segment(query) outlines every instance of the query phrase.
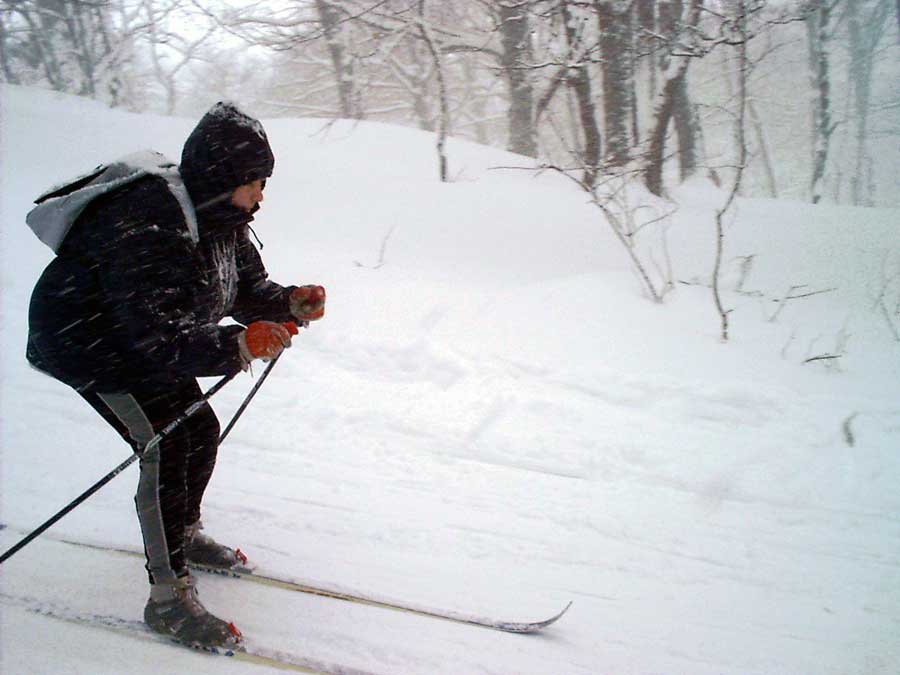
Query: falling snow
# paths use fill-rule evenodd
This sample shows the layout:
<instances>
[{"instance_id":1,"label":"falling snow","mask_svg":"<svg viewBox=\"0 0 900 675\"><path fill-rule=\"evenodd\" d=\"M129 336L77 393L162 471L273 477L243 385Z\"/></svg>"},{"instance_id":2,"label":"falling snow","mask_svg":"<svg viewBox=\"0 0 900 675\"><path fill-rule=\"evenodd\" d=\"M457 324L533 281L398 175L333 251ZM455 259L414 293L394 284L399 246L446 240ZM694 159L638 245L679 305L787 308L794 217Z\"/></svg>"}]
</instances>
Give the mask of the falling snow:
<instances>
[{"instance_id":1,"label":"falling snow","mask_svg":"<svg viewBox=\"0 0 900 675\"><path fill-rule=\"evenodd\" d=\"M267 242L263 256L274 281L323 284L329 292L327 317L299 335L223 447L203 509L208 533L241 548L271 572L465 612L525 620L545 617L574 600L570 612L542 636L514 636L205 576L200 579L201 598L215 613L234 620L255 645L389 674L481 673L522 675L623 673L896 675L900 670L900 406L900 347L889 324L900 297L899 212L741 199L726 236L725 300L732 311L732 342L721 344L708 282L714 250L713 215L725 195L699 180L683 186L666 231L676 287L662 306L643 299L625 250L575 185L559 176L494 168L527 164L527 159L452 139L448 147L455 183L437 183L431 134L380 124L276 119L265 124L279 162L254 225ZM174 157L196 120L127 114L71 97L4 86L0 249L3 320L0 324L0 498L3 550L126 457L127 447L70 389L27 367L23 354L29 293L51 254L28 230L23 217L41 188L146 145ZM145 574L137 558L70 547L44 536L4 564L0 581L0 666L8 673L248 673L244 665L54 620L23 608L46 606L139 620L147 592ZM52 535L138 550L141 542L132 502L137 472L126 472L54 527ZM254 383L246 373L214 398L215 410L227 422Z\"/></svg>"}]
</instances>

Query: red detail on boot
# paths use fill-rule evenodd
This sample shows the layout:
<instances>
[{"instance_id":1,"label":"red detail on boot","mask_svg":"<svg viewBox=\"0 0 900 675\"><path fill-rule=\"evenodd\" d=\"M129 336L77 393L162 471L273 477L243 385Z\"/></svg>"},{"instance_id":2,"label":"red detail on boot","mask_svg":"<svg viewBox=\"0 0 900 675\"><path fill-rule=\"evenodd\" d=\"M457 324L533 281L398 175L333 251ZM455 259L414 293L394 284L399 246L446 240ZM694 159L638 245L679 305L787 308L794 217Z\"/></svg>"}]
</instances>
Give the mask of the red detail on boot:
<instances>
[{"instance_id":1,"label":"red detail on boot","mask_svg":"<svg viewBox=\"0 0 900 675\"><path fill-rule=\"evenodd\" d=\"M238 548L235 552L236 557L239 559L242 564L246 565L248 561L248 559L246 555L239 549Z\"/></svg>"},{"instance_id":2,"label":"red detail on boot","mask_svg":"<svg viewBox=\"0 0 900 675\"><path fill-rule=\"evenodd\" d=\"M236 639L237 642L240 642L242 639L242 635L241 631L237 628L233 622L228 624L228 628L231 633Z\"/></svg>"}]
</instances>

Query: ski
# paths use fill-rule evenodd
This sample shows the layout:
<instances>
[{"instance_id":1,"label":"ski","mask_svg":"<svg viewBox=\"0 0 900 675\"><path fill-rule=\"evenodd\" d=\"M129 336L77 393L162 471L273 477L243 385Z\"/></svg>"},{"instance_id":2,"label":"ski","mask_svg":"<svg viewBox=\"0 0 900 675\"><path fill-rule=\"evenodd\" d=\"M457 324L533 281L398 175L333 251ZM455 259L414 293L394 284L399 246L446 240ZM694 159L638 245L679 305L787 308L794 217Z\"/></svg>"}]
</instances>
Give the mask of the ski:
<instances>
[{"instance_id":1,"label":"ski","mask_svg":"<svg viewBox=\"0 0 900 675\"><path fill-rule=\"evenodd\" d=\"M231 648L209 647L185 643L153 632L141 621L116 616L78 611L62 605L1 593L5 605L12 605L37 615L72 624L106 630L120 635L157 643L182 647L205 654L230 658L235 660L289 672L295 672L316 675L376 675L372 672L268 649L246 642Z\"/></svg>"},{"instance_id":2,"label":"ski","mask_svg":"<svg viewBox=\"0 0 900 675\"><path fill-rule=\"evenodd\" d=\"M549 618L535 621L511 621L495 619L448 610L432 608L391 599L319 585L312 585L303 581L274 576L256 571L250 567L238 566L226 569L191 564L190 568L203 572L251 582L290 591L304 593L395 611L420 615L432 618L513 633L535 633L558 621L569 609L573 603L568 603L561 611Z\"/></svg>"},{"instance_id":3,"label":"ski","mask_svg":"<svg viewBox=\"0 0 900 675\"><path fill-rule=\"evenodd\" d=\"M191 564L190 568L206 573L242 580L280 589L323 597L399 612L414 614L431 618L512 633L525 634L538 632L558 621L572 606L571 601L559 612L545 619L530 621L515 621L498 619L409 603L404 601L365 593L349 589L270 574L242 565L225 569ZM71 540L51 535L44 535L60 543L114 552L131 556L143 557L143 553L137 550Z\"/></svg>"}]
</instances>

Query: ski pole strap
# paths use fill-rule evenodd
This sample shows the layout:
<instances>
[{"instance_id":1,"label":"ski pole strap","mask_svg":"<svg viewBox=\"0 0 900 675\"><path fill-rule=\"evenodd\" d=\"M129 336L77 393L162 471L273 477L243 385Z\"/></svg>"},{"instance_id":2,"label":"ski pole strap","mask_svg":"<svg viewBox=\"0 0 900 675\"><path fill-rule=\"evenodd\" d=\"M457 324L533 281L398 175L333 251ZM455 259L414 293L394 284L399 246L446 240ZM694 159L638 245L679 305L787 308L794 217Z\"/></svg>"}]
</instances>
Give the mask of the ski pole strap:
<instances>
[{"instance_id":1,"label":"ski pole strap","mask_svg":"<svg viewBox=\"0 0 900 675\"><path fill-rule=\"evenodd\" d=\"M209 389L200 399L190 406L178 417L167 425L148 442L141 453L134 453L66 506L28 535L0 556L0 565L73 510L123 471L136 460L155 447L176 428L201 408L211 397L225 386L237 373L224 377Z\"/></svg>"}]
</instances>

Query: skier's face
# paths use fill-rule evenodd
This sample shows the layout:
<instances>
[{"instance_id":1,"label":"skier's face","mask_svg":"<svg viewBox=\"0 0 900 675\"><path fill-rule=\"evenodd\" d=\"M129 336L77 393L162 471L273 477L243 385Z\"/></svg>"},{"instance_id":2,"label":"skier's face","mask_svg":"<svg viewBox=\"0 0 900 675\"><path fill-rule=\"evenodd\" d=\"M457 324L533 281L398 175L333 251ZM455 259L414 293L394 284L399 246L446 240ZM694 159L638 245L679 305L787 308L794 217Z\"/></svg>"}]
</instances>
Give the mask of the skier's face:
<instances>
[{"instance_id":1,"label":"skier's face","mask_svg":"<svg viewBox=\"0 0 900 675\"><path fill-rule=\"evenodd\" d=\"M248 213L253 212L256 206L264 200L263 191L265 183L263 180L257 180L239 187L232 193L231 204Z\"/></svg>"}]
</instances>

